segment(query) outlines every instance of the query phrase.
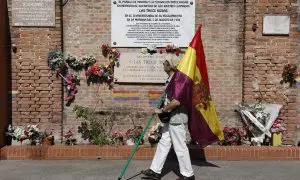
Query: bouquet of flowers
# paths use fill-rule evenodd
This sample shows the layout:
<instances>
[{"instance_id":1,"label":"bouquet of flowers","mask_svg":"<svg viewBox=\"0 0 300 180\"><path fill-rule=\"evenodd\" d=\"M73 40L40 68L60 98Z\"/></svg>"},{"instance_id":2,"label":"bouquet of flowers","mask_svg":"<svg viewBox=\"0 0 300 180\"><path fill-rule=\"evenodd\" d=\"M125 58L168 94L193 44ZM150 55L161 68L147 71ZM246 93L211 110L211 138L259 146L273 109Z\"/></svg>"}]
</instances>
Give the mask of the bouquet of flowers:
<instances>
[{"instance_id":1,"label":"bouquet of flowers","mask_svg":"<svg viewBox=\"0 0 300 180\"><path fill-rule=\"evenodd\" d=\"M296 82L297 74L297 66L294 64L287 64L286 66L285 64L282 74L282 78L283 78L280 82L281 84L285 83L289 83L291 88L294 84L296 84L297 80Z\"/></svg>"},{"instance_id":2,"label":"bouquet of flowers","mask_svg":"<svg viewBox=\"0 0 300 180\"><path fill-rule=\"evenodd\" d=\"M94 56L92 55L88 55L90 56L85 56L81 58L81 60L83 64L83 68L86 70L89 68L87 67L91 67L90 66L95 64L96 62L96 60Z\"/></svg>"},{"instance_id":3,"label":"bouquet of flowers","mask_svg":"<svg viewBox=\"0 0 300 180\"><path fill-rule=\"evenodd\" d=\"M41 132L39 128L38 129L37 125L28 125L25 129L24 133L27 137L27 139L29 139L31 143L31 145L35 145L39 143L40 143L41 139Z\"/></svg>"},{"instance_id":4,"label":"bouquet of flowers","mask_svg":"<svg viewBox=\"0 0 300 180\"><path fill-rule=\"evenodd\" d=\"M74 132L73 134L71 130L69 130L64 136L64 137L66 140L66 145L76 145L76 141L77 141L75 137L74 136Z\"/></svg>"},{"instance_id":5,"label":"bouquet of flowers","mask_svg":"<svg viewBox=\"0 0 300 180\"><path fill-rule=\"evenodd\" d=\"M223 129L224 137L225 138L221 143L220 141L220 145L241 145L242 143L243 138L247 137L246 136L246 131L243 129L235 127L232 128L226 127Z\"/></svg>"},{"instance_id":6,"label":"bouquet of flowers","mask_svg":"<svg viewBox=\"0 0 300 180\"><path fill-rule=\"evenodd\" d=\"M101 83L105 81L106 82L109 84L112 82L113 78L113 69L114 63L112 62L111 61L108 65L104 66L93 65L89 67L85 74L87 78L88 84L91 82L94 83Z\"/></svg>"},{"instance_id":7,"label":"bouquet of flowers","mask_svg":"<svg viewBox=\"0 0 300 180\"><path fill-rule=\"evenodd\" d=\"M148 134L148 140L151 145L153 145L159 142L160 139L162 135L162 131L163 125L162 123L157 123L157 124L153 126L150 130Z\"/></svg>"},{"instance_id":8,"label":"bouquet of flowers","mask_svg":"<svg viewBox=\"0 0 300 180\"><path fill-rule=\"evenodd\" d=\"M102 49L102 53L104 57L107 57L109 52L110 48L108 44L102 44L101 49Z\"/></svg>"},{"instance_id":9,"label":"bouquet of flowers","mask_svg":"<svg viewBox=\"0 0 300 180\"><path fill-rule=\"evenodd\" d=\"M123 133L116 130L115 130L111 132L111 139L113 144L119 145L122 144L120 145L125 145L125 134L123 134Z\"/></svg>"},{"instance_id":10,"label":"bouquet of flowers","mask_svg":"<svg viewBox=\"0 0 300 180\"><path fill-rule=\"evenodd\" d=\"M254 136L257 137L261 135L265 132L265 128L264 127L269 119L270 118L270 114L265 112L265 106L261 101L254 104L249 104L243 103L238 105L239 111L242 112L248 112L250 117L254 117L254 119L250 119L249 117L247 119L248 121L244 123ZM255 118L255 122L254 120Z\"/></svg>"},{"instance_id":11,"label":"bouquet of flowers","mask_svg":"<svg viewBox=\"0 0 300 180\"><path fill-rule=\"evenodd\" d=\"M178 55L179 57L179 55L181 51L181 49L177 46L173 44L171 45L166 45L165 49L167 53L175 53L177 57Z\"/></svg>"},{"instance_id":12,"label":"bouquet of flowers","mask_svg":"<svg viewBox=\"0 0 300 180\"><path fill-rule=\"evenodd\" d=\"M10 125L9 126L7 130L6 135L11 136L13 140L15 140L21 142L21 143L28 138L26 134L28 133L26 132L25 134L25 129L22 127L15 127L15 128Z\"/></svg>"},{"instance_id":13,"label":"bouquet of flowers","mask_svg":"<svg viewBox=\"0 0 300 180\"><path fill-rule=\"evenodd\" d=\"M76 81L78 84L78 80L76 80L77 76L73 76L75 75L71 73L68 73L65 79L64 83L66 90L67 98L66 96L65 101L67 101L67 105L68 105L72 102L74 101L75 97L75 95L77 92L78 91L76 85Z\"/></svg>"},{"instance_id":14,"label":"bouquet of flowers","mask_svg":"<svg viewBox=\"0 0 300 180\"><path fill-rule=\"evenodd\" d=\"M286 129L283 125L283 120L279 118L278 118L274 121L273 125L272 125L270 130L272 131L270 132L276 133L280 133L286 130Z\"/></svg>"},{"instance_id":15,"label":"bouquet of flowers","mask_svg":"<svg viewBox=\"0 0 300 180\"><path fill-rule=\"evenodd\" d=\"M78 71L82 70L84 66L82 61L80 59L74 58L76 57L69 55L71 54L68 54L66 60L66 62L70 68L76 71Z\"/></svg>"},{"instance_id":16,"label":"bouquet of flowers","mask_svg":"<svg viewBox=\"0 0 300 180\"><path fill-rule=\"evenodd\" d=\"M132 140L133 142L137 142L140 136L143 132L143 128L140 126L135 126L134 128L128 129L126 133L125 133L127 140ZM142 145L144 142L143 138L140 143Z\"/></svg>"},{"instance_id":17,"label":"bouquet of flowers","mask_svg":"<svg viewBox=\"0 0 300 180\"><path fill-rule=\"evenodd\" d=\"M111 50L110 48L109 55L109 59L114 62L114 63L119 61L120 53L117 49L113 48Z\"/></svg>"},{"instance_id":18,"label":"bouquet of flowers","mask_svg":"<svg viewBox=\"0 0 300 180\"><path fill-rule=\"evenodd\" d=\"M31 145L35 145L39 143L40 143L41 139L41 133L37 125L29 125L26 127L17 127L13 128L10 124L9 126L6 134L12 137L13 139L22 143L26 140L29 140Z\"/></svg>"},{"instance_id":19,"label":"bouquet of flowers","mask_svg":"<svg viewBox=\"0 0 300 180\"><path fill-rule=\"evenodd\" d=\"M51 69L56 71L57 75L60 74L65 75L68 70L68 68L64 60L64 57L62 52L57 50L55 51L50 51L48 54L48 65Z\"/></svg>"},{"instance_id":20,"label":"bouquet of flowers","mask_svg":"<svg viewBox=\"0 0 300 180\"><path fill-rule=\"evenodd\" d=\"M87 81L90 82L96 83L97 82L101 79L102 76L103 78L105 71L104 73L104 68L97 65L92 65L92 67L91 65L85 73L86 77L87 77Z\"/></svg>"}]
</instances>

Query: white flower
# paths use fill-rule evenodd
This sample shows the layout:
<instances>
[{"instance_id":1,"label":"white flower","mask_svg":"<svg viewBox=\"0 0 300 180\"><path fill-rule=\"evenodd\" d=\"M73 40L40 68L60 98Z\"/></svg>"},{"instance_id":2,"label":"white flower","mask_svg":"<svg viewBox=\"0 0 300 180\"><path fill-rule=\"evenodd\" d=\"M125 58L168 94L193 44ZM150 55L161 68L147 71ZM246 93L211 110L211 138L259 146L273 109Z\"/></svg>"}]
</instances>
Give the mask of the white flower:
<instances>
[{"instance_id":1,"label":"white flower","mask_svg":"<svg viewBox=\"0 0 300 180\"><path fill-rule=\"evenodd\" d=\"M146 54L148 52L147 48L142 48L141 51L142 54Z\"/></svg>"},{"instance_id":2,"label":"white flower","mask_svg":"<svg viewBox=\"0 0 300 180\"><path fill-rule=\"evenodd\" d=\"M147 45L147 49L150 51L155 51L156 50L156 46L154 45L149 45L148 47Z\"/></svg>"}]
</instances>

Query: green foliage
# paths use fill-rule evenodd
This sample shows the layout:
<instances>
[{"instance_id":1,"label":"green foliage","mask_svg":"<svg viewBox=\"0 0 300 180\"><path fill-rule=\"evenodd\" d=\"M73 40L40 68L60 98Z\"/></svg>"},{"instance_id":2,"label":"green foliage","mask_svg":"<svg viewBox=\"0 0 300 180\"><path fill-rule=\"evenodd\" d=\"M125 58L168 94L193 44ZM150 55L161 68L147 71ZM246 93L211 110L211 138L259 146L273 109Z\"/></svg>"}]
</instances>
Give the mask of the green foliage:
<instances>
[{"instance_id":1,"label":"green foliage","mask_svg":"<svg viewBox=\"0 0 300 180\"><path fill-rule=\"evenodd\" d=\"M96 63L96 60L94 56L92 55L85 56L81 58L76 58L73 56L69 54L68 53L66 60L66 62L70 68L77 72L83 70L83 69L87 70L90 66Z\"/></svg>"},{"instance_id":2,"label":"green foliage","mask_svg":"<svg viewBox=\"0 0 300 180\"><path fill-rule=\"evenodd\" d=\"M58 50L53 50L48 53L48 66L52 69L50 70L55 70L60 73L64 75L67 73L68 69L68 68L64 60L64 56L62 52Z\"/></svg>"},{"instance_id":3,"label":"green foliage","mask_svg":"<svg viewBox=\"0 0 300 180\"><path fill-rule=\"evenodd\" d=\"M101 145L108 144L110 143L106 129L107 124L106 120L102 120L98 118L96 112L90 108L79 106L76 105L73 110L74 113L75 111L76 118L81 118L85 119L85 122L81 122L81 126L78 127L78 132L82 134L82 139L87 139L94 144Z\"/></svg>"}]
</instances>

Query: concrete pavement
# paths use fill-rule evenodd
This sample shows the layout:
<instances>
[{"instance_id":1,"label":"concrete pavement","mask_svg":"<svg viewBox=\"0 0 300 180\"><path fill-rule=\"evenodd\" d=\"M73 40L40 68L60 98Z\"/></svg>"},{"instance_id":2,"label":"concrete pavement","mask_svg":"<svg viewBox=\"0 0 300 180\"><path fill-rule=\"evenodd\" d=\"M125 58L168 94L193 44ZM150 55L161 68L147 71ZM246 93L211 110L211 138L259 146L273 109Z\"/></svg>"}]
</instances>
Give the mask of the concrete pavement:
<instances>
[{"instance_id":1,"label":"concrete pavement","mask_svg":"<svg viewBox=\"0 0 300 180\"><path fill-rule=\"evenodd\" d=\"M0 180L117 180L120 172L126 161L106 160L69 160L43 160L31 161L27 160L21 161L8 161L2 160L0 163ZM278 180L300 180L300 161L212 161L208 162L200 161L194 161L192 162L195 174L197 180ZM143 177L140 173L140 171L149 167L151 162L152 161L147 161L133 160L130 164L122 180L139 180ZM168 160L163 171L163 176L162 180L174 180L178 177L179 171L177 160Z\"/></svg>"}]
</instances>

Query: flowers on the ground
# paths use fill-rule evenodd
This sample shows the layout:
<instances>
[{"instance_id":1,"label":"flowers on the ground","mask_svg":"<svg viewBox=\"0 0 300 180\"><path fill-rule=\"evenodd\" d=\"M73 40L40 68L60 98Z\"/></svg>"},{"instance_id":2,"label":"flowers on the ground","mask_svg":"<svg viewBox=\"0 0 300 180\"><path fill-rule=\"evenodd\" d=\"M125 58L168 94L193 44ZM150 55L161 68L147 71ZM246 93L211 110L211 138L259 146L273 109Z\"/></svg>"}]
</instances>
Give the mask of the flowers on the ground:
<instances>
[{"instance_id":1,"label":"flowers on the ground","mask_svg":"<svg viewBox=\"0 0 300 180\"><path fill-rule=\"evenodd\" d=\"M7 135L11 136L14 140L21 142L21 143L26 140L29 140L31 145L35 145L40 143L41 139L41 132L37 125L29 125L25 127L12 127L11 124L8 128L7 133Z\"/></svg>"},{"instance_id":2,"label":"flowers on the ground","mask_svg":"<svg viewBox=\"0 0 300 180\"><path fill-rule=\"evenodd\" d=\"M111 138L112 144L119 145L125 145L126 135L123 133L119 131L115 130L113 131L112 131L110 136Z\"/></svg>"},{"instance_id":3,"label":"flowers on the ground","mask_svg":"<svg viewBox=\"0 0 300 180\"><path fill-rule=\"evenodd\" d=\"M25 129L22 127L12 127L10 124L7 130L6 134L12 137L12 139L13 139L22 143L23 141L27 139L27 134L28 134L27 130L25 133Z\"/></svg>"},{"instance_id":4,"label":"flowers on the ground","mask_svg":"<svg viewBox=\"0 0 300 180\"><path fill-rule=\"evenodd\" d=\"M285 131L286 129L283 124L283 120L279 118L278 118L274 121L273 125L272 125L270 130L272 131L270 132L276 133L280 133Z\"/></svg>"},{"instance_id":5,"label":"flowers on the ground","mask_svg":"<svg viewBox=\"0 0 300 180\"><path fill-rule=\"evenodd\" d=\"M224 127L223 131L225 139L221 142L219 143L222 145L241 145L244 137L246 136L246 131L244 129L236 127Z\"/></svg>"},{"instance_id":6,"label":"flowers on the ground","mask_svg":"<svg viewBox=\"0 0 300 180\"><path fill-rule=\"evenodd\" d=\"M297 66L294 64L286 64L283 69L282 76L282 80L280 82L281 84L285 83L289 83L290 87L292 87L297 82L296 79L298 75L297 72Z\"/></svg>"},{"instance_id":7,"label":"flowers on the ground","mask_svg":"<svg viewBox=\"0 0 300 180\"><path fill-rule=\"evenodd\" d=\"M259 102L252 104L248 104L244 103L238 104L238 110L239 112L246 111L250 113L256 121L252 121L254 120L248 117L246 119L248 120L245 125L246 125L254 136L257 137L263 134L264 132L262 128L264 128L270 117L270 114L266 112L265 111L265 105L260 99Z\"/></svg>"},{"instance_id":8,"label":"flowers on the ground","mask_svg":"<svg viewBox=\"0 0 300 180\"><path fill-rule=\"evenodd\" d=\"M66 145L76 145L76 139L73 132L70 130L64 135L64 137L66 140Z\"/></svg>"},{"instance_id":9,"label":"flowers on the ground","mask_svg":"<svg viewBox=\"0 0 300 180\"><path fill-rule=\"evenodd\" d=\"M132 140L133 142L137 142L140 136L143 132L143 130L142 126L136 126L133 128L128 129L126 133L125 132L127 140ZM145 143L144 142L143 138L140 143L141 144Z\"/></svg>"}]
</instances>

